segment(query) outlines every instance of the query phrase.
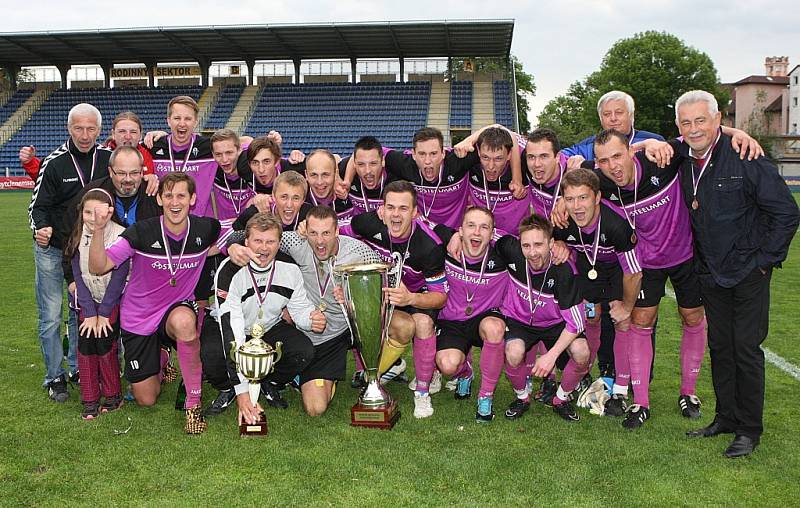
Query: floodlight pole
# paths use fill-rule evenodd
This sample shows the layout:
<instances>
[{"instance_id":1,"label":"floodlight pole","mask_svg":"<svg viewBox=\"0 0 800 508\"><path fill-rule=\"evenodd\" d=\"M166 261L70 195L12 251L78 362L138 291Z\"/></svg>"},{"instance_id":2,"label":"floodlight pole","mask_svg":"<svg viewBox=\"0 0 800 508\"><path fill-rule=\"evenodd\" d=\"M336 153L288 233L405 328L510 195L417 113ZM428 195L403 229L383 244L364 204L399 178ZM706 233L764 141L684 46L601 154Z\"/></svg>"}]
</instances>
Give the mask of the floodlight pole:
<instances>
[{"instance_id":1,"label":"floodlight pole","mask_svg":"<svg viewBox=\"0 0 800 508\"><path fill-rule=\"evenodd\" d=\"M519 112L517 102L517 92L516 71L514 63L510 54L509 53L508 62L511 70L512 84L512 100L514 115L513 114L514 121L514 125L513 127L515 132L519 132Z\"/></svg>"}]
</instances>

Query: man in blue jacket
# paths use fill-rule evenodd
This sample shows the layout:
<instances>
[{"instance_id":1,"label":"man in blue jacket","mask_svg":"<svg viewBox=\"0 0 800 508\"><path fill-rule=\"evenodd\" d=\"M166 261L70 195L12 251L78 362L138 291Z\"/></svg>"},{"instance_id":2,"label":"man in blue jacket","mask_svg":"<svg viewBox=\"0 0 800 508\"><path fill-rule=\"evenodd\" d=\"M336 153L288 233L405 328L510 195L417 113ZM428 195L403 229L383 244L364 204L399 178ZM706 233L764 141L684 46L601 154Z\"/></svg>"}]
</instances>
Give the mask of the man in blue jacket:
<instances>
[{"instance_id":1,"label":"man in blue jacket","mask_svg":"<svg viewBox=\"0 0 800 508\"><path fill-rule=\"evenodd\" d=\"M710 437L731 432L736 436L724 453L729 458L750 455L759 443L763 428L762 422L765 384L764 354L760 346L768 334L770 281L773 269L780 267L787 255L790 243L800 222L800 212L786 184L773 163L765 158L749 160L740 156L731 146L731 139L719 129L721 116L714 96L704 91L689 91L676 101L676 121L684 141L678 148L678 156L682 156L681 186L690 215L694 237L696 270L706 311L713 383L717 400L715 418L709 426L686 433L690 437Z\"/></svg>"}]
</instances>

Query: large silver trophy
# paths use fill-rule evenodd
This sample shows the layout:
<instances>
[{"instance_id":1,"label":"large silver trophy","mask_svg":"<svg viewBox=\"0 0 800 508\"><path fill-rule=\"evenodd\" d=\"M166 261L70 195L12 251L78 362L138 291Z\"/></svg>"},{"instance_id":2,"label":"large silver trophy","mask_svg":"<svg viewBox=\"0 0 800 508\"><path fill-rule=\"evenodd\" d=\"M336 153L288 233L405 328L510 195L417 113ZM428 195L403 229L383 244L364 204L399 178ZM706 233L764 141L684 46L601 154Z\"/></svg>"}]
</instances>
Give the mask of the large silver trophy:
<instances>
[{"instance_id":1,"label":"large silver trophy","mask_svg":"<svg viewBox=\"0 0 800 508\"><path fill-rule=\"evenodd\" d=\"M281 342L276 342L274 348L260 338L267 332L261 323L255 323L250 330L251 339L237 348L236 344L232 341L230 355L238 371L249 381L248 388L251 403L255 406L258 402L261 386L260 381L274 370L275 363L282 357ZM254 424L245 422L240 425L240 434L249 436L266 435L268 431L266 416L262 411L258 421Z\"/></svg>"},{"instance_id":2,"label":"large silver trophy","mask_svg":"<svg viewBox=\"0 0 800 508\"><path fill-rule=\"evenodd\" d=\"M366 367L366 386L361 393L358 401L351 409L351 425L391 429L400 417L397 404L379 383L378 367L384 343L388 338L388 327L391 316L391 309L384 302L383 288L388 287L388 275L393 265L385 263L353 263L335 266L334 274L341 279L345 302L344 307L355 343Z\"/></svg>"}]
</instances>

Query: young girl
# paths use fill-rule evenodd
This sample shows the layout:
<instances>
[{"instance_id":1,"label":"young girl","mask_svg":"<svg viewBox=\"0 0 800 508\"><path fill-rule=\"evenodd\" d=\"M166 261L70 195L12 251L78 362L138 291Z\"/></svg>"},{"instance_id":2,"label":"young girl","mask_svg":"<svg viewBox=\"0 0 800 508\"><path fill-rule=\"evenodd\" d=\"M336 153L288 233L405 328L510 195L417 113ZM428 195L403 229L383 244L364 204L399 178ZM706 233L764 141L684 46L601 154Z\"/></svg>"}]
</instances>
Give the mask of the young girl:
<instances>
[{"instance_id":1,"label":"young girl","mask_svg":"<svg viewBox=\"0 0 800 508\"><path fill-rule=\"evenodd\" d=\"M67 244L64 254L65 264L69 261L74 279L75 303L79 311L78 364L81 373L80 382L81 399L84 407L81 418L88 420L96 418L100 412L108 412L119 408L122 403L120 388L120 367L117 355L119 330L119 303L129 270L128 262L104 275L98 276L92 275L88 269L88 257L89 247L94 228L96 207L105 205L113 207L113 199L107 191L98 188L89 190L81 200L78 206L79 219ZM105 229L104 243L109 246L124 229L121 225L110 223ZM101 391L104 398L102 406L100 402Z\"/></svg>"}]
</instances>

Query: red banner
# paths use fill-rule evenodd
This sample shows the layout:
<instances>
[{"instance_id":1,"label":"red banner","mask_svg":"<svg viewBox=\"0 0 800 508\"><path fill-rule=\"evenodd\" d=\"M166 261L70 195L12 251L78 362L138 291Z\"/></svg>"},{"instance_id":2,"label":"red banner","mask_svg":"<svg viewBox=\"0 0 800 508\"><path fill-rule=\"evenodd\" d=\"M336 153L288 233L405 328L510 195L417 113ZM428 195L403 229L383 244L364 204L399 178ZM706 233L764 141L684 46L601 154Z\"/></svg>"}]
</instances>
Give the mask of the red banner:
<instances>
[{"instance_id":1,"label":"red banner","mask_svg":"<svg viewBox=\"0 0 800 508\"><path fill-rule=\"evenodd\" d=\"M0 177L0 190L32 190L34 187L34 182L28 175L23 177Z\"/></svg>"}]
</instances>

